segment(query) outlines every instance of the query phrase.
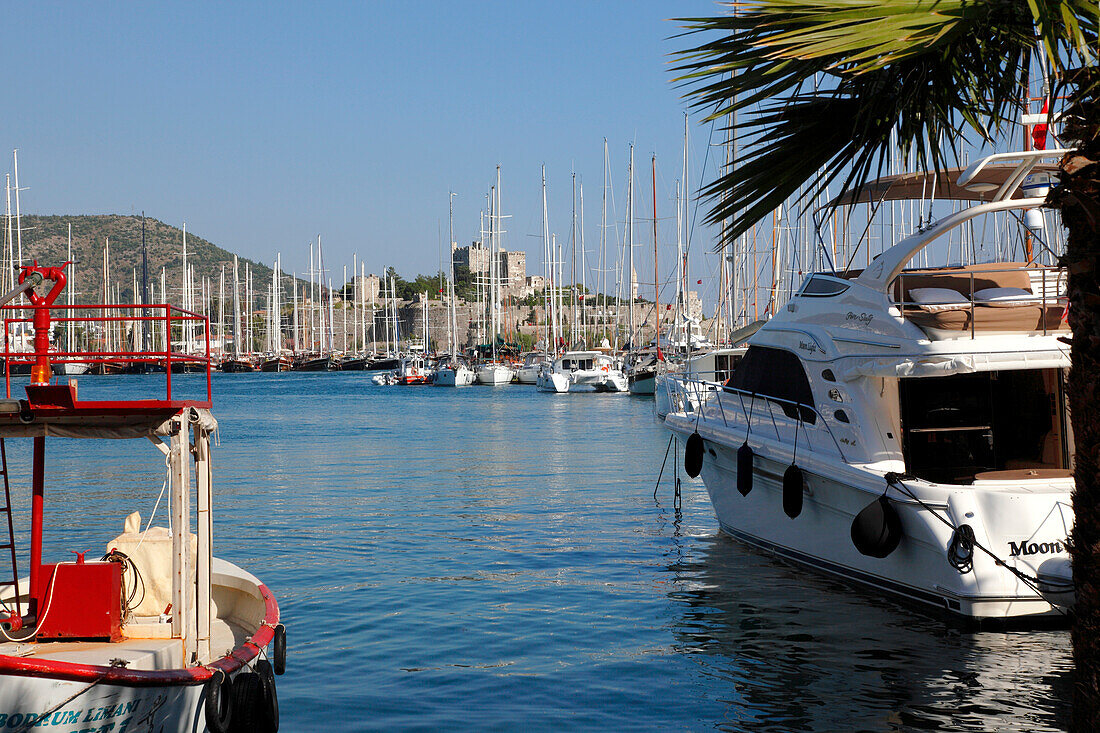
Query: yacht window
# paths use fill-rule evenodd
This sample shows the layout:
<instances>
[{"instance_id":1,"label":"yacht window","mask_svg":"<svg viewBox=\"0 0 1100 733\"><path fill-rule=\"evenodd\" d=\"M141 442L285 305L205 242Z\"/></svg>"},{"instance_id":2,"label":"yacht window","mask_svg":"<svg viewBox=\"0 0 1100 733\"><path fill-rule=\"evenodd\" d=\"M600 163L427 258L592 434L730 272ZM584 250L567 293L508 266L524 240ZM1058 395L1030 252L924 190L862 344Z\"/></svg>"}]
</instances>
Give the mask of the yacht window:
<instances>
[{"instance_id":1,"label":"yacht window","mask_svg":"<svg viewBox=\"0 0 1100 733\"><path fill-rule=\"evenodd\" d=\"M839 422L846 423L850 423L850 421L844 410L839 410L839 409L834 412L834 416Z\"/></svg>"},{"instance_id":2,"label":"yacht window","mask_svg":"<svg viewBox=\"0 0 1100 733\"><path fill-rule=\"evenodd\" d=\"M836 380L834 373L829 369L825 369L822 373L822 377L826 380L831 382L835 382Z\"/></svg>"},{"instance_id":3,"label":"yacht window","mask_svg":"<svg viewBox=\"0 0 1100 733\"><path fill-rule=\"evenodd\" d=\"M722 382L730 378L734 370L742 359L742 354L717 354L715 357L715 370L714 381Z\"/></svg>"},{"instance_id":4,"label":"yacht window","mask_svg":"<svg viewBox=\"0 0 1100 733\"><path fill-rule=\"evenodd\" d=\"M799 417L807 423L813 424L817 421L812 406L814 402L809 382L798 356L782 349L758 346L750 346L725 385L746 392L785 400L780 405L787 416L793 418ZM798 408L789 403L797 403L803 406Z\"/></svg>"},{"instance_id":5,"label":"yacht window","mask_svg":"<svg viewBox=\"0 0 1100 733\"><path fill-rule=\"evenodd\" d=\"M817 297L827 297L837 295L845 291L850 287L848 283L831 277L820 275L812 275L806 281L799 295Z\"/></svg>"},{"instance_id":6,"label":"yacht window","mask_svg":"<svg viewBox=\"0 0 1100 733\"><path fill-rule=\"evenodd\" d=\"M1063 471L1069 467L1065 442L1065 412L1061 410L1063 389L1061 370L1050 369L1005 371L941 377L901 379L899 385L906 471L932 481L967 484L977 478L1010 478L1009 472L1048 470Z\"/></svg>"}]
</instances>

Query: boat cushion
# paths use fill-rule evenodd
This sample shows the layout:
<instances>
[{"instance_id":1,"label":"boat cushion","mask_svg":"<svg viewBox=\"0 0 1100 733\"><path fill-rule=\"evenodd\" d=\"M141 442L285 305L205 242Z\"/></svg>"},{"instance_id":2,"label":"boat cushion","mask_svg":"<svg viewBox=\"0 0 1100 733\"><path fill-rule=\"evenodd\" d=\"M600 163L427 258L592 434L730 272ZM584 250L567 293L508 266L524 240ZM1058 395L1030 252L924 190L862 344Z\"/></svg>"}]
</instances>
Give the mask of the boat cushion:
<instances>
[{"instance_id":1,"label":"boat cushion","mask_svg":"<svg viewBox=\"0 0 1100 733\"><path fill-rule=\"evenodd\" d=\"M903 311L904 317L923 329L929 328L950 331L970 331L972 326L975 331L1001 331L1005 332L1066 330L1069 326L1061 320L1065 309L1059 305L1042 307L1037 305L1019 305L1015 307L1001 307L979 304L971 308L929 312L926 306L906 306Z\"/></svg>"},{"instance_id":2,"label":"boat cushion","mask_svg":"<svg viewBox=\"0 0 1100 733\"><path fill-rule=\"evenodd\" d=\"M1026 268L1028 264L1019 262L993 263L928 270L916 270L903 272L894 280L894 291L895 301L909 303L918 302L912 295L913 290L925 288L941 288L955 290L967 298L974 292L990 288L1012 287L1030 291L1031 280ZM1005 271L987 272L990 268ZM973 292L970 286L973 281Z\"/></svg>"}]
</instances>

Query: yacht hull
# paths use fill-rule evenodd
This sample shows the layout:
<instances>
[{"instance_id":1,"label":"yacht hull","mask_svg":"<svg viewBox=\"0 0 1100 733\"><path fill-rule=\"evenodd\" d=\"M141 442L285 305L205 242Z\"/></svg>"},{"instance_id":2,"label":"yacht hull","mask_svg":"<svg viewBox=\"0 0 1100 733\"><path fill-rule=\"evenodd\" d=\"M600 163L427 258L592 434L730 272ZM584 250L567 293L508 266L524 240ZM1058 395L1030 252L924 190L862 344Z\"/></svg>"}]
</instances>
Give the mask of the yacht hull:
<instances>
[{"instance_id":1,"label":"yacht hull","mask_svg":"<svg viewBox=\"0 0 1100 733\"><path fill-rule=\"evenodd\" d=\"M570 387L570 380L568 376L559 372L548 372L539 375L536 385L537 390L541 392L556 393L564 393L569 391Z\"/></svg>"},{"instance_id":2,"label":"yacht hull","mask_svg":"<svg viewBox=\"0 0 1100 733\"><path fill-rule=\"evenodd\" d=\"M230 678L250 669L261 650L269 642L279 618L278 607L268 588L252 575L233 564L215 557L211 585L217 608L233 609L224 621L221 642L236 645L232 653L201 666L176 666L178 641L159 637L128 636L120 643L96 642L67 642L44 644L0 643L0 724L17 731L48 727L69 730L150 730L186 733L209 730L204 709L207 688L203 683L214 667L224 670Z\"/></svg>"},{"instance_id":3,"label":"yacht hull","mask_svg":"<svg viewBox=\"0 0 1100 733\"><path fill-rule=\"evenodd\" d=\"M473 371L464 367L460 367L456 369L448 368L443 368L436 371L433 382L437 386L467 386L473 384L475 380L475 375Z\"/></svg>"},{"instance_id":4,"label":"yacht hull","mask_svg":"<svg viewBox=\"0 0 1100 733\"><path fill-rule=\"evenodd\" d=\"M751 491L743 497L737 486L738 449L746 437L702 423L697 426L704 445L701 475L722 531L733 537L818 571L933 610L978 621L1034 618L1061 615L1047 600L987 555L975 550L972 570L960 573L950 564L948 556L953 524L969 523L981 544L1024 573L1035 577L1042 562L1063 554L1067 526L1072 526L1069 489L1033 492L932 484L910 485L925 505L887 489L884 476L799 454L796 460L805 478L801 512L793 520L784 512L783 479L793 455L770 450L765 441L753 435L753 479ZM883 559L860 554L851 538L855 516L886 492L899 517L903 535L896 549ZM692 414L676 412L666 416L665 425L686 440L697 428Z\"/></svg>"},{"instance_id":5,"label":"yacht hull","mask_svg":"<svg viewBox=\"0 0 1100 733\"><path fill-rule=\"evenodd\" d=\"M477 383L487 385L502 385L509 384L512 380L514 376L514 372L511 368L500 365L483 365L477 369L476 375Z\"/></svg>"},{"instance_id":6,"label":"yacht hull","mask_svg":"<svg viewBox=\"0 0 1100 733\"><path fill-rule=\"evenodd\" d=\"M540 367L539 365L532 365L534 366L522 367L516 370L516 382L523 384L537 384L538 380L538 375Z\"/></svg>"},{"instance_id":7,"label":"yacht hull","mask_svg":"<svg viewBox=\"0 0 1100 733\"><path fill-rule=\"evenodd\" d=\"M570 375L570 383L576 387L586 387L598 392L626 392L628 388L628 381L619 371L585 370L577 370Z\"/></svg>"},{"instance_id":8,"label":"yacht hull","mask_svg":"<svg viewBox=\"0 0 1100 733\"><path fill-rule=\"evenodd\" d=\"M647 371L639 374L631 374L628 378L628 386L631 394L640 395L654 395L656 391L656 373Z\"/></svg>"}]
</instances>

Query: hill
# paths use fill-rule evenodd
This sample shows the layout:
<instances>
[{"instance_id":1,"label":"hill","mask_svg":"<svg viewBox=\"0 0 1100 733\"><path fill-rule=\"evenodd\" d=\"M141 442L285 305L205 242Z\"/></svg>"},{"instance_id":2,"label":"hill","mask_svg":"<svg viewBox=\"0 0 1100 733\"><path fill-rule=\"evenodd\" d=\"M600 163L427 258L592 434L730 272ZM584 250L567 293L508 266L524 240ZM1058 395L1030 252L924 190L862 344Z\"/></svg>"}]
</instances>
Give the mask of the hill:
<instances>
[{"instance_id":1,"label":"hill","mask_svg":"<svg viewBox=\"0 0 1100 733\"><path fill-rule=\"evenodd\" d=\"M110 276L113 284L121 287L121 302L132 302L133 278L136 269L140 291L142 226L140 216L102 215L24 215L21 222L23 257L25 261L36 259L43 265L61 264L66 258L68 224L72 223L72 249L76 267L77 300L88 303L102 302L103 280L103 253L108 237L110 242ZM165 267L170 301L179 304L181 289L183 230L147 216L145 220L150 284L157 283L158 295L161 270ZM189 231L187 235L187 263L194 266L196 278L210 277L216 297L221 267L226 266L226 296L231 294L233 253ZM239 258L240 275L243 282L245 263L251 266L258 303L270 282L272 267L244 258Z\"/></svg>"}]
</instances>

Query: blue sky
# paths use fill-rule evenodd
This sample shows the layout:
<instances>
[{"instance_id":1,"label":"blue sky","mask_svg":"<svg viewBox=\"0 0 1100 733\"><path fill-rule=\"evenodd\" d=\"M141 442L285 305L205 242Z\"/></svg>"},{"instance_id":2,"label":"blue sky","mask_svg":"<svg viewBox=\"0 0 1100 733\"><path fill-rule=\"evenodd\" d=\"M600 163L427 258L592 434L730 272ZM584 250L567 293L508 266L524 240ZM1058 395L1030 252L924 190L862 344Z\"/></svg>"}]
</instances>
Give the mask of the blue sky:
<instances>
[{"instance_id":1,"label":"blue sky","mask_svg":"<svg viewBox=\"0 0 1100 733\"><path fill-rule=\"evenodd\" d=\"M721 12L711 0L677 2L277 3L19 3L5 13L6 113L0 117L0 151L10 169L10 148L19 148L24 211L34 213L140 213L178 225L242 254L269 262L281 250L286 269L305 270L310 238L322 234L328 267L335 271L357 251L374 272L391 263L405 275L436 270L440 243L446 239L448 190L455 190L455 239L466 244L477 235L478 217L498 163L502 166L503 211L512 215L505 247L529 250L529 271L540 269L540 164L548 168L551 230L568 238L571 169L585 185L586 241L592 251L598 240L604 137L609 141L618 228L624 214L627 147L635 142L639 242L650 243L649 156L657 154L660 239L672 243L673 189L680 173L684 102L672 81L668 53L687 44L669 18ZM695 114L691 123L694 188L710 133ZM705 277L712 233L696 229L697 277Z\"/></svg>"}]
</instances>

